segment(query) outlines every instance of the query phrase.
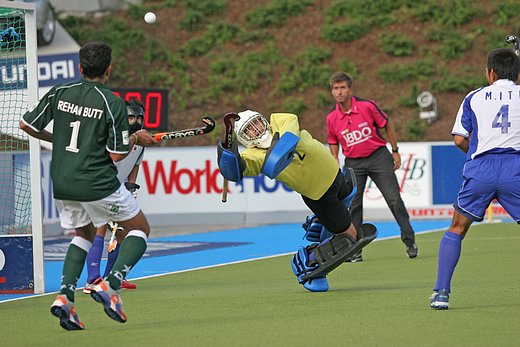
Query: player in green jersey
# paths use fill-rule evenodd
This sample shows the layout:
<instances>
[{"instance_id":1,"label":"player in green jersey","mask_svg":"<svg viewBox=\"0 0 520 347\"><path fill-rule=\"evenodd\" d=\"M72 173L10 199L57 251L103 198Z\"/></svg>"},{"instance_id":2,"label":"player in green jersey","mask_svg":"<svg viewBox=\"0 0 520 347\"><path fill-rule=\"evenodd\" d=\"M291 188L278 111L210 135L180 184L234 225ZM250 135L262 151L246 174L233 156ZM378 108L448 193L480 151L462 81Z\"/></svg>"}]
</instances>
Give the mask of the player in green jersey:
<instances>
[{"instance_id":1,"label":"player in green jersey","mask_svg":"<svg viewBox=\"0 0 520 347\"><path fill-rule=\"evenodd\" d=\"M115 223L110 223L97 229L96 235L86 259L87 275L87 279L83 291L86 294L90 295L95 284L108 276L119 254L120 246L122 241L126 235L122 227ZM137 191L140 187L136 182L140 166L143 159L145 148L141 146L134 146L130 153L122 160L114 164L117 166L119 181L125 185L126 189L130 191L135 198L137 198ZM132 99L126 103L129 125L129 133L132 134L142 129L144 125L145 109L143 104L138 99ZM104 247L104 241L107 229L112 231L108 248L107 261L103 276L101 276L100 268ZM121 289L136 289L136 285L126 280L122 280Z\"/></svg>"},{"instance_id":2,"label":"player in green jersey","mask_svg":"<svg viewBox=\"0 0 520 347\"><path fill-rule=\"evenodd\" d=\"M31 109L20 120L20 128L32 136L41 140L52 142L53 148L52 153L51 176L53 183L53 193L60 216L60 223L63 228L76 230L76 235L71 241L64 262L60 292L51 307L51 313L60 319L60 325L66 330L81 330L85 327L77 315L74 305L74 293L85 262L86 257L96 233L96 228L114 220L129 232L121 245L120 254L108 277L93 288L91 295L95 300L103 304L105 311L109 317L119 322L126 322L126 316L123 312L119 289L126 275L144 254L150 229L146 218L132 195L118 180L116 167L114 163L124 159L134 145L147 146L156 144L151 134L143 129L129 136L129 124L124 100L116 96L105 86L111 74L111 48L103 42L92 42L84 45L79 52L79 69L83 78L76 82L55 86ZM44 130L52 122L52 133Z\"/></svg>"},{"instance_id":3,"label":"player in green jersey","mask_svg":"<svg viewBox=\"0 0 520 347\"><path fill-rule=\"evenodd\" d=\"M311 134L305 130L300 129L297 115L286 113L275 113L271 114L269 123L259 112L248 110L238 113L239 118L235 125L235 133L238 141L247 148L239 154L237 144L233 141L230 148L224 148L225 143L219 142L218 149L218 163L222 176L230 181L238 182L245 176L255 176L262 173L285 184L301 195L304 202L315 214L321 223L333 235L320 243L301 248L293 258L292 268L300 283L309 291L328 291L327 274L342 263L357 250L363 247L375 238L377 233L374 227L366 224L362 226L367 235L357 240L357 230L351 222L349 207L357 190L353 172L348 169L345 175L340 171L338 163L324 145L313 138Z\"/></svg>"}]
</instances>

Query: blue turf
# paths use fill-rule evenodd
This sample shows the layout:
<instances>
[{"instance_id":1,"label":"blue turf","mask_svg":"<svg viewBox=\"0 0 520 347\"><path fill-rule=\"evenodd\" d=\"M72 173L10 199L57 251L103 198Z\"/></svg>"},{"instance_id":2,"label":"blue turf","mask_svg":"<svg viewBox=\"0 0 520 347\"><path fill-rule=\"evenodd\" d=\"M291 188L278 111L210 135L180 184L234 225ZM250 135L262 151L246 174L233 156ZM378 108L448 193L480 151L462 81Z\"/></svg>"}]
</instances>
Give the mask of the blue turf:
<instances>
[{"instance_id":1,"label":"blue turf","mask_svg":"<svg viewBox=\"0 0 520 347\"><path fill-rule=\"evenodd\" d=\"M309 244L303 239L304 231L299 224L276 224L263 226L203 233L184 235L150 239L149 249L153 248L151 244L163 242L161 246L169 246L173 249L178 249L178 246L185 246L188 242L196 245L183 252L161 256L153 256L154 252L143 258L130 272L129 279L133 279L155 275L253 259L296 252L299 247ZM47 293L59 291L63 260L55 261L46 260L44 264L46 288ZM400 237L399 226L393 222L374 222L378 229L378 239ZM449 226L450 221L445 220L441 221L413 221L412 225L417 233L434 230L445 229ZM29 296L31 295L4 294L0 296L0 301ZM84 269L77 286L82 288L86 279L86 269ZM103 260L100 268L104 269L107 260Z\"/></svg>"}]
</instances>

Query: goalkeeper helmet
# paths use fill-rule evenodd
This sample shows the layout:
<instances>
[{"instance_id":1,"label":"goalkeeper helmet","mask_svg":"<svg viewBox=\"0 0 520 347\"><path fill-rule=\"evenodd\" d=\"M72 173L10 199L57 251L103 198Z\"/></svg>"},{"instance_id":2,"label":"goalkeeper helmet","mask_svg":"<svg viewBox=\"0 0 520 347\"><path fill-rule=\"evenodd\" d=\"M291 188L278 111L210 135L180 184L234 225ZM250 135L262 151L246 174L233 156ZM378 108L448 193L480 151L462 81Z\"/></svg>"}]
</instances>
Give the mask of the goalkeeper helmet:
<instances>
[{"instance_id":1,"label":"goalkeeper helmet","mask_svg":"<svg viewBox=\"0 0 520 347\"><path fill-rule=\"evenodd\" d=\"M251 110L248 110L238 113L241 119L235 122L235 131L238 141L243 145L247 147L269 148L271 144L272 138L271 130L269 124L262 114Z\"/></svg>"},{"instance_id":2,"label":"goalkeeper helmet","mask_svg":"<svg viewBox=\"0 0 520 347\"><path fill-rule=\"evenodd\" d=\"M128 120L129 118L129 133L132 134L143 128L144 124L144 116L145 112L144 107L140 101L136 99L131 99L130 101L126 101Z\"/></svg>"}]
</instances>

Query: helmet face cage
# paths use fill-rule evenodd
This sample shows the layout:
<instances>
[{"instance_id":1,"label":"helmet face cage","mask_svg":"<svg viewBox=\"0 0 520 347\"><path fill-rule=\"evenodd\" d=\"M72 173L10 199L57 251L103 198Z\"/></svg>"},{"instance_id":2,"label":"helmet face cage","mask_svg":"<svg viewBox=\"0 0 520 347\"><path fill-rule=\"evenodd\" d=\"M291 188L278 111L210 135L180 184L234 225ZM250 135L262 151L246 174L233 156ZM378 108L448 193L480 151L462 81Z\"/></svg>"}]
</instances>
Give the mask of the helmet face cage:
<instances>
[{"instance_id":1,"label":"helmet face cage","mask_svg":"<svg viewBox=\"0 0 520 347\"><path fill-rule=\"evenodd\" d=\"M143 106L139 103L132 100L133 101L127 102L127 113L129 121L129 126L130 134L134 133L143 128L144 124L144 115L145 111Z\"/></svg>"},{"instance_id":2,"label":"helmet face cage","mask_svg":"<svg viewBox=\"0 0 520 347\"><path fill-rule=\"evenodd\" d=\"M259 115L256 115L247 122L242 128L240 132L240 136L249 141L255 140L261 137L266 131L269 126L264 118Z\"/></svg>"},{"instance_id":3,"label":"helmet face cage","mask_svg":"<svg viewBox=\"0 0 520 347\"><path fill-rule=\"evenodd\" d=\"M242 119L238 122L243 123L236 130L237 138L241 144L247 147L251 147L268 148L271 143L272 137L269 124L265 118L259 113L251 111L246 111L238 115L242 117L246 117L246 119Z\"/></svg>"}]
</instances>

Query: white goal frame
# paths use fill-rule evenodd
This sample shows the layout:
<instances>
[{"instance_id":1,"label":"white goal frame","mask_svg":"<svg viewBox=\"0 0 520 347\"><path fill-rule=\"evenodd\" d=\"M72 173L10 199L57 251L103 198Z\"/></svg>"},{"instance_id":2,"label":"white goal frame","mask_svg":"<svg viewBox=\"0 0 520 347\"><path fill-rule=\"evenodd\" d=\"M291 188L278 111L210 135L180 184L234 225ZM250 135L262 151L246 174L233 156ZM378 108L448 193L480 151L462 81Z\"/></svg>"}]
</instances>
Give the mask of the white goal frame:
<instances>
[{"instance_id":1,"label":"white goal frame","mask_svg":"<svg viewBox=\"0 0 520 347\"><path fill-rule=\"evenodd\" d=\"M27 235L32 237L33 258L34 293L40 294L45 292L44 263L43 231L41 185L41 165L40 140L29 136L29 151L31 194L31 207L32 223L31 234ZM37 103L39 99L38 92L38 69L37 40L36 9L35 4L0 0L0 7L23 10L25 19L26 58L27 80L27 95L28 107Z\"/></svg>"}]
</instances>

